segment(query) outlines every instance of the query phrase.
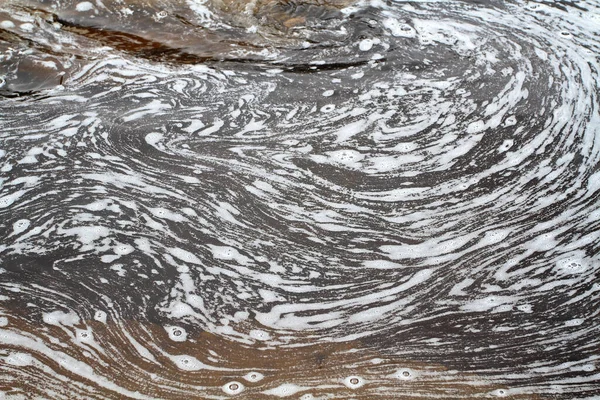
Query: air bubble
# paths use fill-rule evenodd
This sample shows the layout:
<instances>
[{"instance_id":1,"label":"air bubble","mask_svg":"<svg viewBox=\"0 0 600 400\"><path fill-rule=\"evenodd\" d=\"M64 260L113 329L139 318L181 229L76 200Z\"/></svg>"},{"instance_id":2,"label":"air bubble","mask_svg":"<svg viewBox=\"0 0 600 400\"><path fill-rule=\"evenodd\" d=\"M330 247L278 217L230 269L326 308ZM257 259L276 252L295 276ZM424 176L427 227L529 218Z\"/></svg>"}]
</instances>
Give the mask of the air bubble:
<instances>
[{"instance_id":1,"label":"air bubble","mask_svg":"<svg viewBox=\"0 0 600 400\"><path fill-rule=\"evenodd\" d=\"M569 273L580 273L586 270L585 263L580 258L572 257L568 257L557 262L557 267L564 272Z\"/></svg>"},{"instance_id":2,"label":"air bubble","mask_svg":"<svg viewBox=\"0 0 600 400\"><path fill-rule=\"evenodd\" d=\"M228 394L232 395L241 393L244 389L244 385L239 382L235 381L226 384L222 387L223 391Z\"/></svg>"},{"instance_id":3,"label":"air bubble","mask_svg":"<svg viewBox=\"0 0 600 400\"><path fill-rule=\"evenodd\" d=\"M157 19L161 19L166 18L168 14L167 13L167 12L163 10L159 12L156 15Z\"/></svg>"},{"instance_id":4,"label":"air bubble","mask_svg":"<svg viewBox=\"0 0 600 400\"><path fill-rule=\"evenodd\" d=\"M568 326L579 326L583 324L585 320L582 318L577 318L575 319L569 320L565 322L565 325Z\"/></svg>"},{"instance_id":5,"label":"air bubble","mask_svg":"<svg viewBox=\"0 0 600 400\"><path fill-rule=\"evenodd\" d=\"M187 340L187 332L183 328L176 326L169 326L165 327L165 331L166 330L168 334L170 339L177 342L182 342Z\"/></svg>"},{"instance_id":6,"label":"air bubble","mask_svg":"<svg viewBox=\"0 0 600 400\"><path fill-rule=\"evenodd\" d=\"M89 329L85 330L81 329L77 329L76 332L76 339L81 342L89 342L93 341L93 334L91 330Z\"/></svg>"},{"instance_id":7,"label":"air bubble","mask_svg":"<svg viewBox=\"0 0 600 400\"><path fill-rule=\"evenodd\" d=\"M494 392L494 393L496 396L503 397L507 396L507 391L503 389L499 389Z\"/></svg>"},{"instance_id":8,"label":"air bubble","mask_svg":"<svg viewBox=\"0 0 600 400\"><path fill-rule=\"evenodd\" d=\"M114 250L115 254L120 255L126 255L131 253L134 251L134 247L130 245L123 244L115 247Z\"/></svg>"},{"instance_id":9,"label":"air bubble","mask_svg":"<svg viewBox=\"0 0 600 400\"><path fill-rule=\"evenodd\" d=\"M258 372L253 372L255 371L251 372L250 372L244 376L244 379L249 382L257 382L261 381L264 377L264 375Z\"/></svg>"},{"instance_id":10,"label":"air bubble","mask_svg":"<svg viewBox=\"0 0 600 400\"><path fill-rule=\"evenodd\" d=\"M404 380L409 380L413 379L415 375L414 371L410 370L411 369L403 368L405 369L398 370L395 375L396 378Z\"/></svg>"},{"instance_id":11,"label":"air bubble","mask_svg":"<svg viewBox=\"0 0 600 400\"><path fill-rule=\"evenodd\" d=\"M333 104L328 104L321 107L320 111L324 113L328 113L334 110L335 109L335 105Z\"/></svg>"},{"instance_id":12,"label":"air bubble","mask_svg":"<svg viewBox=\"0 0 600 400\"><path fill-rule=\"evenodd\" d=\"M504 126L513 126L517 124L517 118L513 115L512 115L507 118L506 118L504 122Z\"/></svg>"},{"instance_id":13,"label":"air bubble","mask_svg":"<svg viewBox=\"0 0 600 400\"><path fill-rule=\"evenodd\" d=\"M94 316L94 320L95 320L102 323L106 323L107 319L107 315L106 312L99 310L95 312Z\"/></svg>"},{"instance_id":14,"label":"air bubble","mask_svg":"<svg viewBox=\"0 0 600 400\"><path fill-rule=\"evenodd\" d=\"M179 369L187 371L196 371L205 368L205 365L193 356L185 355L179 355L175 356L170 356Z\"/></svg>"},{"instance_id":15,"label":"air bubble","mask_svg":"<svg viewBox=\"0 0 600 400\"><path fill-rule=\"evenodd\" d=\"M351 389L355 389L359 388L363 386L365 382L364 381L361 377L357 376L350 376L344 379L344 385Z\"/></svg>"},{"instance_id":16,"label":"air bubble","mask_svg":"<svg viewBox=\"0 0 600 400\"><path fill-rule=\"evenodd\" d=\"M334 90L327 90L322 93L323 98L324 97L329 97L333 95L334 94Z\"/></svg>"}]
</instances>

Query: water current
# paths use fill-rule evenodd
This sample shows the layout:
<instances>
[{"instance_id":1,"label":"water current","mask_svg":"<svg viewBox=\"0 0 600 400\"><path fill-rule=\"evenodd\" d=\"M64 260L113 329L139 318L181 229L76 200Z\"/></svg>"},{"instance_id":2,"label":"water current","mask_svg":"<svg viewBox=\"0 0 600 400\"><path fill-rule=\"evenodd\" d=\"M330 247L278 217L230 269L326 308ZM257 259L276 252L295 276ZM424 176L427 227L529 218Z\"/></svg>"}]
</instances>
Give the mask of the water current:
<instances>
[{"instance_id":1,"label":"water current","mask_svg":"<svg viewBox=\"0 0 600 400\"><path fill-rule=\"evenodd\" d=\"M0 5L0 399L464 399L485 398L538 399L600 399L600 1L558 1L146 0L1 0Z\"/></svg>"}]
</instances>

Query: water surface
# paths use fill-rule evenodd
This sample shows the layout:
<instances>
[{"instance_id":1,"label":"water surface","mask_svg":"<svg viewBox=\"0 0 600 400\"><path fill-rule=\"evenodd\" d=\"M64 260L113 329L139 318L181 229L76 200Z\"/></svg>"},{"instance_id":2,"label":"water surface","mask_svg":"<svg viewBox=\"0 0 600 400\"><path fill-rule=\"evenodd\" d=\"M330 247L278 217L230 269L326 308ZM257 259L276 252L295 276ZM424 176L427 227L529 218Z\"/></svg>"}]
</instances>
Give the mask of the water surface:
<instances>
[{"instance_id":1,"label":"water surface","mask_svg":"<svg viewBox=\"0 0 600 400\"><path fill-rule=\"evenodd\" d=\"M468 399L477 398L550 399L600 399L600 111L600 2L593 0L575 2L471 1L313 1L89 0L6 0L0 6L0 399L264 399L284 397L299 399Z\"/></svg>"}]
</instances>

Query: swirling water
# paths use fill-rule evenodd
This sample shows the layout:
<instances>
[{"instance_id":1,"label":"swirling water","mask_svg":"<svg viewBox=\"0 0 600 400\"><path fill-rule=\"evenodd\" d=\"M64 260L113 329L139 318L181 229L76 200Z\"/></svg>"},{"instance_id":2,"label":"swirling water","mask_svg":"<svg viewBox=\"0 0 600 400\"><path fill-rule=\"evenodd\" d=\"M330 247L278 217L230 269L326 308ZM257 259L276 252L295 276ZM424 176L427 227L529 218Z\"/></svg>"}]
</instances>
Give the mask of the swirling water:
<instances>
[{"instance_id":1,"label":"swirling water","mask_svg":"<svg viewBox=\"0 0 600 400\"><path fill-rule=\"evenodd\" d=\"M448 1L316 1L88 0L11 0L0 3L0 344L0 399L170 399L267 398L331 399L492 398L547 399L600 398L600 2Z\"/></svg>"}]
</instances>

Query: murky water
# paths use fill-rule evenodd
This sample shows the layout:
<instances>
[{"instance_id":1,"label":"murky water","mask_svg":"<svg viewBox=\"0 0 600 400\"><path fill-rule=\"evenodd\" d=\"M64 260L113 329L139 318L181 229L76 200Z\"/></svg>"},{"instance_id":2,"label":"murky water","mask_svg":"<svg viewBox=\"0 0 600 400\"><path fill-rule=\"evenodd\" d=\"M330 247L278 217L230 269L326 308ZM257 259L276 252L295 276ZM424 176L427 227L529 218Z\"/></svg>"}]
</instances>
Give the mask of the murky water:
<instances>
[{"instance_id":1,"label":"murky water","mask_svg":"<svg viewBox=\"0 0 600 400\"><path fill-rule=\"evenodd\" d=\"M2 0L0 12L0 398L19 399L263 399L285 397L300 399L461 399L482 398L549 399L600 398L600 2L402 1L393 2L228 0Z\"/></svg>"}]
</instances>

